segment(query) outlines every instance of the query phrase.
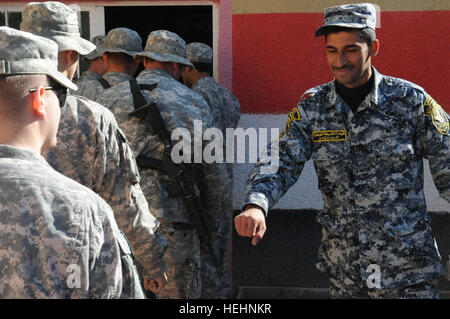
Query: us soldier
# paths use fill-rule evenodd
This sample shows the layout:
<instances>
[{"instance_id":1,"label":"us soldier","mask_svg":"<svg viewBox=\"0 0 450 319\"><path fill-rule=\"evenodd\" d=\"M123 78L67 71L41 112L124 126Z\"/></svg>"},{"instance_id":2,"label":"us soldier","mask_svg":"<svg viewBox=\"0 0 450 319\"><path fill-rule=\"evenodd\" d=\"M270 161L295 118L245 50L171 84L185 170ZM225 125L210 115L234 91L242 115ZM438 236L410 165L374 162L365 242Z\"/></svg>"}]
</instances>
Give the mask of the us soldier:
<instances>
[{"instance_id":1,"label":"us soldier","mask_svg":"<svg viewBox=\"0 0 450 319\"><path fill-rule=\"evenodd\" d=\"M166 255L169 283L161 293L159 298L200 298L200 253L199 238L179 189L174 189L162 162L165 144L159 138L154 127L150 129L147 123L136 117L130 115L139 105L135 104L130 82L124 81L105 91L100 102L112 110L129 140L139 164L143 160L160 163L160 165L141 165L142 187L152 210L161 222L161 232L168 241ZM213 126L213 120L209 108L204 98L180 83L178 80L184 67L193 65L186 59L185 41L176 34L165 30L158 30L150 33L144 51L135 56L142 56L145 69L136 78L138 85L157 85L155 89L150 88L140 91L147 101L155 102L169 134L177 129L186 130L191 137L202 132L194 132L194 121L202 121L200 129L206 129ZM202 198L207 217L212 230L216 234L223 203L222 195L227 183L224 164L194 164L200 167L204 174L204 180L200 183L206 186ZM200 145L194 145L202 150L204 145L203 140Z\"/></svg>"},{"instance_id":2,"label":"us soldier","mask_svg":"<svg viewBox=\"0 0 450 319\"><path fill-rule=\"evenodd\" d=\"M103 199L87 188L53 170L41 155L56 144L58 124L68 88L76 90L76 86L57 70L57 45L48 39L6 27L0 27L0 136L0 250L1 254L0 273L0 298L143 298L143 292L138 280L136 268L130 256L125 253L131 249L117 227L112 210Z\"/></svg>"},{"instance_id":3,"label":"us soldier","mask_svg":"<svg viewBox=\"0 0 450 319\"><path fill-rule=\"evenodd\" d=\"M322 227L322 239L317 267L330 276L330 297L413 298L439 298L438 277L445 272L432 233L424 196L423 158L428 158L435 185L445 200L450 201L450 143L448 115L424 89L408 81L379 74L371 65L371 60L379 51L379 41L375 38L376 12L374 6L366 3L331 7L324 10L324 25L316 30L315 36L325 36L328 63L335 77L333 81L308 90L294 109L279 142L279 169L273 174L259 173L268 163L260 161L250 175L245 196L245 211L235 218L235 228L240 235L253 238L252 242L255 246L265 233L265 214L298 178L306 160L313 159L325 207L317 218Z\"/></svg>"},{"instance_id":4,"label":"us soldier","mask_svg":"<svg viewBox=\"0 0 450 319\"><path fill-rule=\"evenodd\" d=\"M84 91L83 90L87 82L100 79L107 69L107 65L102 57L104 47L105 37L104 35L99 35L92 38L91 41L96 47L93 51L81 57L87 61L89 65L87 70L83 72L79 78L75 82L78 87L77 94L81 96L80 91Z\"/></svg>"},{"instance_id":5,"label":"us soldier","mask_svg":"<svg viewBox=\"0 0 450 319\"><path fill-rule=\"evenodd\" d=\"M96 192L112 207L118 225L130 241L138 263L143 267L144 286L157 294L167 282L165 274L166 268L164 257L165 240L158 232L159 222L149 211L148 205L139 184L140 178L134 156L112 113L103 106L85 98L74 95L68 95L59 126L57 146L45 154L48 161L53 168ZM58 68L71 81L78 65L78 54L87 54L95 48L90 42L80 38L77 14L70 7L58 2L34 3L27 4L22 13L21 29L49 38L58 44Z\"/></svg>"},{"instance_id":6,"label":"us soldier","mask_svg":"<svg viewBox=\"0 0 450 319\"><path fill-rule=\"evenodd\" d=\"M98 102L103 92L108 88L122 81L132 79L140 64L139 59L134 59L133 55L142 51L142 40L138 33L128 28L121 27L110 30L107 35L104 45L103 54L103 59L106 63L107 69L103 77L87 82L83 87L79 88L79 94L85 97Z\"/></svg>"},{"instance_id":7,"label":"us soldier","mask_svg":"<svg viewBox=\"0 0 450 319\"><path fill-rule=\"evenodd\" d=\"M186 45L187 58L194 66L194 68L186 67L181 75L184 84L204 97L210 106L214 121L222 133L225 138L226 135L226 128L236 128L241 114L239 102L232 92L219 84L215 80L211 75L213 74L213 55L212 48L203 43L193 42ZM220 256L222 271L218 273L209 253L202 253L202 263L201 273L202 277L202 298L230 298L231 288L229 269L227 258L228 246L230 238L232 210L232 193L233 175L232 164L227 164L227 168L229 183L229 187L223 194L226 205L223 209L221 220L220 236L216 254ZM224 155L226 150L224 146Z\"/></svg>"}]
</instances>

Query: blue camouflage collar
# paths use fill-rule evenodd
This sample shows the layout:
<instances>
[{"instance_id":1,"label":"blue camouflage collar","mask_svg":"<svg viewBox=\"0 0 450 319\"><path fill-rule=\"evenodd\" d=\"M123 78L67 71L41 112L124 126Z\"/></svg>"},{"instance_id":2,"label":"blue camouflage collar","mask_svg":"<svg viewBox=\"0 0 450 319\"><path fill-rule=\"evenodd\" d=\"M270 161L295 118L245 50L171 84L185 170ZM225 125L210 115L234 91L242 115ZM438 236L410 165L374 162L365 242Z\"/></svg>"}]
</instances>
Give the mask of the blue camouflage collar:
<instances>
[{"instance_id":1,"label":"blue camouflage collar","mask_svg":"<svg viewBox=\"0 0 450 319\"><path fill-rule=\"evenodd\" d=\"M380 84L383 78L383 77L372 65L372 71L374 74L374 86L372 90L366 98L357 109L361 110L371 105L382 105L381 100L382 94L379 93L380 88ZM345 102L339 96L336 90L335 82L335 78L330 82L328 83L329 89L327 95L327 99L330 103L328 104L331 106L337 106L341 105Z\"/></svg>"}]
</instances>

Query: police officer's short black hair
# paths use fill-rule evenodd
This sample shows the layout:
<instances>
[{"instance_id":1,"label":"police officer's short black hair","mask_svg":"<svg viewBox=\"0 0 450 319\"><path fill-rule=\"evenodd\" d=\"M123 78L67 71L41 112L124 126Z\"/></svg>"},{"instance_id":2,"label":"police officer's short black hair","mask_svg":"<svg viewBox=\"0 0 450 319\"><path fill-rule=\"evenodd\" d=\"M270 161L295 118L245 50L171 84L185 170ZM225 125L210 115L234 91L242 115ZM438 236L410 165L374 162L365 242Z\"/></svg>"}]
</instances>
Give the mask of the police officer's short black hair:
<instances>
[{"instance_id":1,"label":"police officer's short black hair","mask_svg":"<svg viewBox=\"0 0 450 319\"><path fill-rule=\"evenodd\" d=\"M361 29L355 28L351 28L336 26L332 26L325 28L324 32L325 40L326 42L327 36L328 34L332 33L336 33L344 31L348 31L359 30L360 32L360 36L365 40L369 47L372 45L373 41L377 40L376 39L376 31L371 28L366 27L366 28Z\"/></svg>"}]
</instances>

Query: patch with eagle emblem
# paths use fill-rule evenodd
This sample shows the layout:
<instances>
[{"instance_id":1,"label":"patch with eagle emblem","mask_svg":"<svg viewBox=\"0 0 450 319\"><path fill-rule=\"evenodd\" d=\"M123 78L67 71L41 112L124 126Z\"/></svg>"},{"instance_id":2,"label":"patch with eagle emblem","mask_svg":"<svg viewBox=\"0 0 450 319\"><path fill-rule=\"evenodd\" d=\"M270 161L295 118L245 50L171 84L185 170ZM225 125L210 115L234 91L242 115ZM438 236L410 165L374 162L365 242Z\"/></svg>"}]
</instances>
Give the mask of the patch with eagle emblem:
<instances>
[{"instance_id":1,"label":"patch with eagle emblem","mask_svg":"<svg viewBox=\"0 0 450 319\"><path fill-rule=\"evenodd\" d=\"M432 97L428 95L424 103L425 112L425 116L431 116L432 122L433 124L440 133L444 135L449 135L449 119L447 114L442 108Z\"/></svg>"},{"instance_id":2,"label":"patch with eagle emblem","mask_svg":"<svg viewBox=\"0 0 450 319\"><path fill-rule=\"evenodd\" d=\"M297 107L295 107L289 114L286 121L284 129L280 135L279 138L280 138L286 134L288 132L293 121L300 120L301 118L299 111Z\"/></svg>"}]
</instances>

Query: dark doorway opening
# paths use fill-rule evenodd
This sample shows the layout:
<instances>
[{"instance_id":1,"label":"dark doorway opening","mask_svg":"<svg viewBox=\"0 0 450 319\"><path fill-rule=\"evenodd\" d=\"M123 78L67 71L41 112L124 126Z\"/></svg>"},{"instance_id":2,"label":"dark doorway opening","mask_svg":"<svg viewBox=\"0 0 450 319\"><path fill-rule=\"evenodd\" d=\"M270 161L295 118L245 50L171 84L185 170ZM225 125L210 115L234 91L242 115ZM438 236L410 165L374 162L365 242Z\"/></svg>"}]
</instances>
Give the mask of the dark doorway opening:
<instances>
[{"instance_id":1,"label":"dark doorway opening","mask_svg":"<svg viewBox=\"0 0 450 319\"><path fill-rule=\"evenodd\" d=\"M212 47L213 42L212 11L212 5L202 5L198 6L105 6L105 32L118 27L126 27L136 31L141 36L144 48L148 36L151 31L164 29L176 33L185 40L187 44L191 42L202 42L207 44ZM138 71L142 71L142 66Z\"/></svg>"}]
</instances>

